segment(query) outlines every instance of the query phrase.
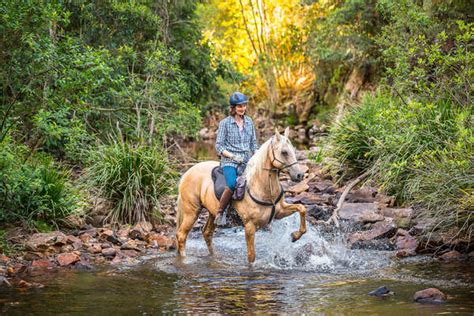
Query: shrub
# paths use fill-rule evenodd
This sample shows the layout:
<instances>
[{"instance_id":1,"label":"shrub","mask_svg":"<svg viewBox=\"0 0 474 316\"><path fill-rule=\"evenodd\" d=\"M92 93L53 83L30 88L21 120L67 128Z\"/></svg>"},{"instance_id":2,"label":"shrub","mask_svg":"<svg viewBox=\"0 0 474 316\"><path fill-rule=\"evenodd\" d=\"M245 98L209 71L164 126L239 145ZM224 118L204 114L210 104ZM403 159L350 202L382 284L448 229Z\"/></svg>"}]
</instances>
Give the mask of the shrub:
<instances>
[{"instance_id":1,"label":"shrub","mask_svg":"<svg viewBox=\"0 0 474 316\"><path fill-rule=\"evenodd\" d=\"M54 163L52 157L45 155L38 155L29 157L30 152L26 150L26 147L13 145L7 136L0 145L0 221L12 222L17 221L25 221L29 226L44 229L49 229L50 225L56 225L63 219L79 210L80 197L77 191L73 190L68 180L68 173Z\"/></svg>"},{"instance_id":2,"label":"shrub","mask_svg":"<svg viewBox=\"0 0 474 316\"><path fill-rule=\"evenodd\" d=\"M166 152L157 146L133 145L127 142L120 142L114 141L110 144L100 145L97 149L90 152L89 167L85 170L83 181L90 191L94 191L101 197L105 198L111 202L113 207L107 218L112 223L118 222L135 223L145 220L150 219L153 213L160 215L158 199L162 195L171 192L177 174L170 168Z\"/></svg>"},{"instance_id":3,"label":"shrub","mask_svg":"<svg viewBox=\"0 0 474 316\"><path fill-rule=\"evenodd\" d=\"M334 126L330 138L331 156L336 158L350 170L358 172L370 171L371 176L384 190L393 195L402 203L407 201L420 204L424 207L421 217L435 216L440 225L449 219L441 228L445 229L466 222L472 215L472 206L473 170L472 161L467 157L472 157L472 145L474 138L470 110L453 105L450 101L441 101L424 104L413 101L406 103L380 94L374 97L370 96L363 99L362 103L343 119L338 126ZM460 217L459 212L470 209L465 214ZM436 195L436 199L430 198Z\"/></svg>"}]
</instances>

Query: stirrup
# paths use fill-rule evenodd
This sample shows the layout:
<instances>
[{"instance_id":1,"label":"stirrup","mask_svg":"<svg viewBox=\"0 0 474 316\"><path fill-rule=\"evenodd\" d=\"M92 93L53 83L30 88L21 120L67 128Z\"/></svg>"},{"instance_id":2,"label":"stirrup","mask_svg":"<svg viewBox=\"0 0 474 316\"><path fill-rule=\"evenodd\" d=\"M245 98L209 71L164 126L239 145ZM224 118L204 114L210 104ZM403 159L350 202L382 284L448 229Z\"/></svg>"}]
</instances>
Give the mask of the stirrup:
<instances>
[{"instance_id":1,"label":"stirrup","mask_svg":"<svg viewBox=\"0 0 474 316\"><path fill-rule=\"evenodd\" d=\"M214 221L214 224L218 226L225 226L227 224L226 217L227 209L223 209L225 210L223 212L219 212L216 217Z\"/></svg>"}]
</instances>

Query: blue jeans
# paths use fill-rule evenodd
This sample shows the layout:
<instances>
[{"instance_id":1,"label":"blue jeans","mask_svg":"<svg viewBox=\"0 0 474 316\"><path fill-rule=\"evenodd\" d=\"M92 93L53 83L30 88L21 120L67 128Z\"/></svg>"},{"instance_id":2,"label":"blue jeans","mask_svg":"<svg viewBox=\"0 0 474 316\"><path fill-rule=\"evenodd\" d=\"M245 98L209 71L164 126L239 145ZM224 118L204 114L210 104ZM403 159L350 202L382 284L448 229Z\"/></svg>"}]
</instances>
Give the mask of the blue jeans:
<instances>
[{"instance_id":1,"label":"blue jeans","mask_svg":"<svg viewBox=\"0 0 474 316\"><path fill-rule=\"evenodd\" d=\"M226 180L227 187L233 191L234 191L236 186L237 172L237 168L236 168L232 166L224 166L223 169L224 176Z\"/></svg>"}]
</instances>

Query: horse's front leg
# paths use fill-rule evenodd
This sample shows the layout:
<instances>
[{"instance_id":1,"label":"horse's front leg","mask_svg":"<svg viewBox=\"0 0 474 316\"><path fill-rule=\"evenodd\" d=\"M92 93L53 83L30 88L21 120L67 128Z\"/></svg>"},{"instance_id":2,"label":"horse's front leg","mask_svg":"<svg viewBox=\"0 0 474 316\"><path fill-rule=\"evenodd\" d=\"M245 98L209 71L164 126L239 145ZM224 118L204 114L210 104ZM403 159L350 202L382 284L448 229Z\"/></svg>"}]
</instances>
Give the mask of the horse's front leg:
<instances>
[{"instance_id":1,"label":"horse's front leg","mask_svg":"<svg viewBox=\"0 0 474 316\"><path fill-rule=\"evenodd\" d=\"M279 211L275 216L276 219L281 219L288 216L293 214L294 212L298 211L300 215L300 226L299 230L294 232L291 235L293 243L294 242L300 239L302 235L306 232L306 222L305 218L306 212L306 207L301 204L289 204L283 201L280 204L281 209Z\"/></svg>"},{"instance_id":2,"label":"horse's front leg","mask_svg":"<svg viewBox=\"0 0 474 316\"><path fill-rule=\"evenodd\" d=\"M255 242L255 235L256 229L255 224L249 221L245 225L245 235L247 247L248 262L252 264L255 260L255 245L254 240Z\"/></svg>"}]
</instances>

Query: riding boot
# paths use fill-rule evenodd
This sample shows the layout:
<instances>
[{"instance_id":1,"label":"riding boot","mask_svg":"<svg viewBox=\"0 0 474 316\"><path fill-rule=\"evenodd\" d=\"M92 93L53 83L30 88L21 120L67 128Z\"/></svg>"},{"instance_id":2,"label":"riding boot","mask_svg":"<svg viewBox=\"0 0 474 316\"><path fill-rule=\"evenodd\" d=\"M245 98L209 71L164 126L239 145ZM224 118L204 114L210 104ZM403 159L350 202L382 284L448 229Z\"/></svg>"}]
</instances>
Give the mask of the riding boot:
<instances>
[{"instance_id":1,"label":"riding boot","mask_svg":"<svg viewBox=\"0 0 474 316\"><path fill-rule=\"evenodd\" d=\"M226 218L225 213L224 213L227 206L231 200L233 193L233 191L227 187L226 187L222 195L219 203L219 207L214 223L219 226L224 226L226 223Z\"/></svg>"}]
</instances>

